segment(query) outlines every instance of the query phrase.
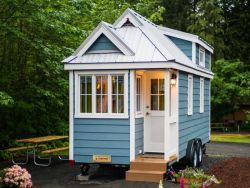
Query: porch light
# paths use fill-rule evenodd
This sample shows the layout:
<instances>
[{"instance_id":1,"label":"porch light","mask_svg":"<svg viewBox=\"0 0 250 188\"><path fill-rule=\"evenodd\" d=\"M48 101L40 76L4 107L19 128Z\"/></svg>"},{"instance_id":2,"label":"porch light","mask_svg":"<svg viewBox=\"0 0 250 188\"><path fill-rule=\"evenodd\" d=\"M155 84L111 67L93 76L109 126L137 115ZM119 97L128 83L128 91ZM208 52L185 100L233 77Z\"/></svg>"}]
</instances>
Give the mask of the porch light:
<instances>
[{"instance_id":1,"label":"porch light","mask_svg":"<svg viewBox=\"0 0 250 188\"><path fill-rule=\"evenodd\" d=\"M171 77L170 82L171 85L175 85L176 83L176 76L177 78L176 74L172 73Z\"/></svg>"}]
</instances>

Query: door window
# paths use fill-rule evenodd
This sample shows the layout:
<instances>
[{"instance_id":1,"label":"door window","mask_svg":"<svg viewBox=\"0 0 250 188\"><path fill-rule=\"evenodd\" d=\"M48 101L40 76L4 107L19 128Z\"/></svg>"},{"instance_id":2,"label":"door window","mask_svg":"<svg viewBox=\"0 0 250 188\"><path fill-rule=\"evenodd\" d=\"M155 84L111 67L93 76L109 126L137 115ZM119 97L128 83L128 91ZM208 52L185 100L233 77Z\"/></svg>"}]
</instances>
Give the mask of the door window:
<instances>
[{"instance_id":1,"label":"door window","mask_svg":"<svg viewBox=\"0 0 250 188\"><path fill-rule=\"evenodd\" d=\"M165 99L164 92L164 79L151 79L151 90L150 94L151 102L151 110L156 111L164 111L164 103Z\"/></svg>"}]
</instances>

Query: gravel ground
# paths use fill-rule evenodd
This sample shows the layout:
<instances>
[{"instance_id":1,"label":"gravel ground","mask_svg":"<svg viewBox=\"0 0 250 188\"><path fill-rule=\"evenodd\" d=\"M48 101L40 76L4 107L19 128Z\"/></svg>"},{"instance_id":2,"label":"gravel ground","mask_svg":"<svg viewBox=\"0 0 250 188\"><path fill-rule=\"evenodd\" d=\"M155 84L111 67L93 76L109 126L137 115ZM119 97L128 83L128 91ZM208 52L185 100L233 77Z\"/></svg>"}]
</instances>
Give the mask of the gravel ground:
<instances>
[{"instance_id":1,"label":"gravel ground","mask_svg":"<svg viewBox=\"0 0 250 188\"><path fill-rule=\"evenodd\" d=\"M145 187L158 187L158 183L132 182L128 182L124 180L126 168L100 168L96 165L92 167L92 172L89 173L93 174L90 180L85 182L80 182L75 180L76 175L80 173L78 165L73 167L69 166L68 162L64 162L56 160L54 160L51 167L38 167L33 165L32 162L30 164L23 166L31 173L35 188L51 188L49 187L58 188L78 188L83 187L100 188L102 187L107 188L112 187L116 188L123 187L136 187L140 188ZM222 160L229 158L233 154L235 153L234 150L238 151L236 156L241 155L245 155L247 158L250 151L250 145L231 144L225 143L209 143L207 146L207 154L204 158L203 164L202 168L206 171L209 171L215 165ZM170 182L164 182L164 187L173 188L178 188L180 185ZM9 162L0 162L0 169L13 165Z\"/></svg>"},{"instance_id":2,"label":"gravel ground","mask_svg":"<svg viewBox=\"0 0 250 188\"><path fill-rule=\"evenodd\" d=\"M222 142L213 142L206 144L207 150L207 154L210 156L227 157L250 157L250 144L231 143Z\"/></svg>"}]
</instances>

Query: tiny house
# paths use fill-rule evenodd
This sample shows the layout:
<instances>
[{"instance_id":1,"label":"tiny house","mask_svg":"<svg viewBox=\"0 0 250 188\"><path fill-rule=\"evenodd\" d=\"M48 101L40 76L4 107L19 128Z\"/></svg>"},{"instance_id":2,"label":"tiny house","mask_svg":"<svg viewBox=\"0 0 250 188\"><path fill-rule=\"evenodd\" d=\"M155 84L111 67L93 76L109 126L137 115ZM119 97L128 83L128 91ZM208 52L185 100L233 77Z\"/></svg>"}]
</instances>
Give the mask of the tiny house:
<instances>
[{"instance_id":1,"label":"tiny house","mask_svg":"<svg viewBox=\"0 0 250 188\"><path fill-rule=\"evenodd\" d=\"M132 10L128 8L112 25L104 22L100 23L89 36L71 56L63 60L65 70L69 71L69 88L70 108L69 112L70 142L69 156L72 161L85 164L94 163L101 163L117 165L130 165L130 169L126 174L126 180L151 181L157 181L163 178L167 166L184 158L190 166L197 166L201 165L205 144L210 140L210 83L213 76L211 69L211 58L213 51L213 47L199 37L195 35L156 25ZM150 165L153 160L155 165Z\"/></svg>"}]
</instances>

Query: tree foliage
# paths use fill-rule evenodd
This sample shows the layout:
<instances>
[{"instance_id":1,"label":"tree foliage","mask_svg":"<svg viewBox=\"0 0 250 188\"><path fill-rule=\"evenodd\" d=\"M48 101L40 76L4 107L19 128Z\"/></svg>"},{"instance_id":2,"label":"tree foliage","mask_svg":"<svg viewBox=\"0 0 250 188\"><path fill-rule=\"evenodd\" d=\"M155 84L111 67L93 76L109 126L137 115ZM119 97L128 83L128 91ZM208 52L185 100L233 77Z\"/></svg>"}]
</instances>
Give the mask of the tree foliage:
<instances>
[{"instance_id":1,"label":"tree foliage","mask_svg":"<svg viewBox=\"0 0 250 188\"><path fill-rule=\"evenodd\" d=\"M213 120L220 120L221 116L227 113L233 112L239 109L240 104L247 104L250 100L250 72L244 70L244 66L243 62L235 60L227 61L223 59L216 61L213 65L213 71L215 74L212 84L212 93L211 97L212 107L213 117L212 115Z\"/></svg>"},{"instance_id":2,"label":"tree foliage","mask_svg":"<svg viewBox=\"0 0 250 188\"><path fill-rule=\"evenodd\" d=\"M68 73L63 70L61 60L72 53L101 21L113 23L124 10L129 7L158 24L184 31L190 31L201 36L215 46L215 60L226 58L214 63L215 78L212 85L213 97L213 111L217 111L225 105L230 109L234 109L242 102L249 103L249 64L250 58L249 53L250 49L249 0L240 1L236 0L210 0L206 1L196 0L185 1L181 0L119 0L113 1L104 0L0 0L0 98L0 147L7 147L13 139L51 134L67 134L68 124Z\"/></svg>"}]
</instances>

